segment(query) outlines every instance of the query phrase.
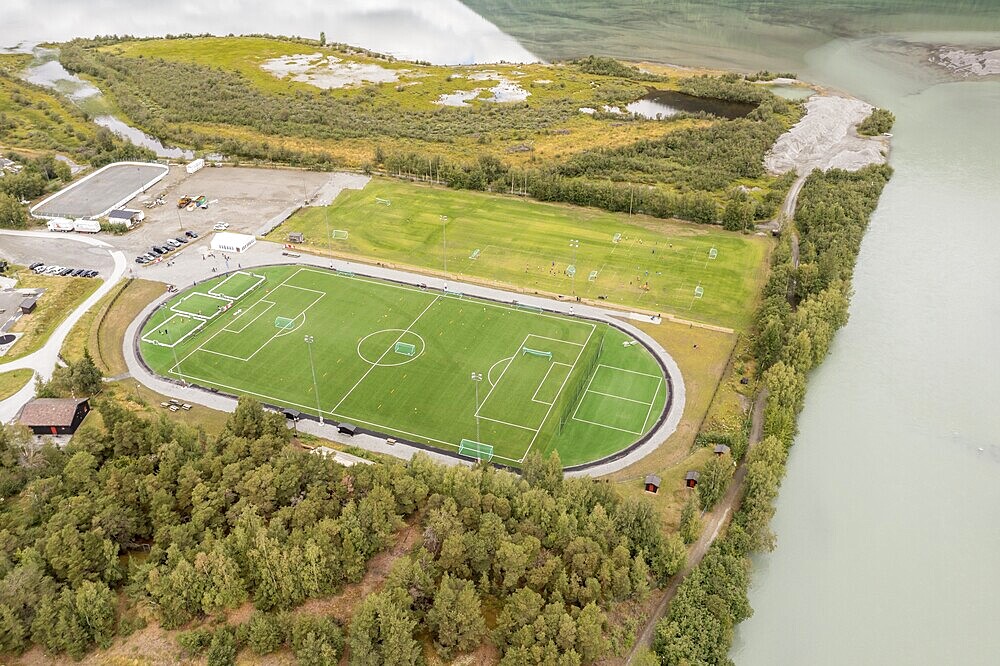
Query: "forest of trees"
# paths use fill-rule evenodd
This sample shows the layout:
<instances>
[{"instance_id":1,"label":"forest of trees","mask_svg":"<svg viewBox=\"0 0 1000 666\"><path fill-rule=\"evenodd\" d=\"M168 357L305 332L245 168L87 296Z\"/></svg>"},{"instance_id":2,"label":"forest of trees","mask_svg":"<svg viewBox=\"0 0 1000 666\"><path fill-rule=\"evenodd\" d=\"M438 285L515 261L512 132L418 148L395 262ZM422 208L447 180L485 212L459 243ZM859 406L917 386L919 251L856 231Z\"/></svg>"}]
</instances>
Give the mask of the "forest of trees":
<instances>
[{"instance_id":1,"label":"forest of trees","mask_svg":"<svg viewBox=\"0 0 1000 666\"><path fill-rule=\"evenodd\" d=\"M683 581L666 617L658 623L654 647L661 663L672 666L732 664L728 657L735 626L753 613L746 596L750 577L749 553L773 548L774 538L769 526L789 449L796 434L796 421L804 402L808 372L823 361L836 331L847 322L852 275L861 240L881 193L891 174L890 167L878 164L853 173L839 170L815 171L808 178L799 197L794 220L800 243L800 266L793 264L788 233L772 257L772 270L756 320L753 353L768 396L764 416L764 439L749 452L744 498L725 537L715 543L698 567Z\"/></svg>"},{"instance_id":2,"label":"forest of trees","mask_svg":"<svg viewBox=\"0 0 1000 666\"><path fill-rule=\"evenodd\" d=\"M558 458L529 458L521 476L491 468L444 467L420 455L408 464L393 462L347 468L294 447L284 417L243 399L217 438L168 419L145 419L118 401L103 398L95 401L99 424L85 424L66 448L32 446L30 437L13 426L0 430L0 563L0 652L17 654L38 643L48 653L79 657L143 626L148 616L168 629L180 628L178 647L189 654L205 653L212 664L230 664L242 648L260 655L287 646L303 664L328 664L349 649L351 664L409 663L421 660L424 641L446 659L491 640L506 664L589 663L609 650L607 615L622 601L640 599L684 565L684 543L662 536L659 519L646 502L622 499L610 485L563 478ZM363 578L369 560L389 546L405 520L418 521L422 535L414 549L396 561L384 586L358 604L347 627L328 617L290 612L307 599L332 595ZM210 622L250 600L255 614L239 625Z\"/></svg>"}]
</instances>

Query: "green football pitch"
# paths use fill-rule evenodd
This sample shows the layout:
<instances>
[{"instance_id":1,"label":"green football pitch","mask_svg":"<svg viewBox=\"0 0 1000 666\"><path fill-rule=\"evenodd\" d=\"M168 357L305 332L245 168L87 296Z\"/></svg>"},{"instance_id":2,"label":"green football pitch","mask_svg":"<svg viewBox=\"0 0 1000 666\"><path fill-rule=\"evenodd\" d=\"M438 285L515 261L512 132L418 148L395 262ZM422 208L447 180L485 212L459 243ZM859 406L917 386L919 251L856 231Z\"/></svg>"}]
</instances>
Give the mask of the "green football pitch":
<instances>
[{"instance_id":1,"label":"green football pitch","mask_svg":"<svg viewBox=\"0 0 1000 666\"><path fill-rule=\"evenodd\" d=\"M686 223L480 193L375 178L362 190L343 190L329 207L304 207L269 235L282 243L289 232L304 232L307 245L341 254L399 263L519 288L600 300L738 329L748 326L755 297L766 274L764 267L769 238L724 231L717 226Z\"/></svg>"},{"instance_id":2,"label":"green football pitch","mask_svg":"<svg viewBox=\"0 0 1000 666\"><path fill-rule=\"evenodd\" d=\"M668 400L669 384L657 360L625 332L607 324L525 308L303 266L279 266L242 271L201 283L166 302L144 323L139 346L146 364L162 375L226 393L253 396L260 401L445 450L517 466L529 451L558 451L565 466L599 459L629 446L655 426Z\"/></svg>"}]
</instances>

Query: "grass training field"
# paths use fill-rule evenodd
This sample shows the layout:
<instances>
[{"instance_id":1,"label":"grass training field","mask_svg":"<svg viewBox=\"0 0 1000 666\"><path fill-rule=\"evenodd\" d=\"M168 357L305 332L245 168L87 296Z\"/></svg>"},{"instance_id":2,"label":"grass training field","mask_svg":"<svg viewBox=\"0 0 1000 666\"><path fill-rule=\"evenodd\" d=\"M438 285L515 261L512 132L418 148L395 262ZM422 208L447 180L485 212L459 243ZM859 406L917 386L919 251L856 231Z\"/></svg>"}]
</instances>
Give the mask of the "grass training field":
<instances>
[{"instance_id":1,"label":"grass training field","mask_svg":"<svg viewBox=\"0 0 1000 666\"><path fill-rule=\"evenodd\" d=\"M625 333L606 324L465 297L457 293L437 292L309 267L285 266L242 271L210 280L176 296L153 314L142 330L140 348L145 361L159 374L312 414L440 448L517 465L530 450L557 450L566 466L598 459L627 447L651 429L663 412L669 387L661 367L648 350Z\"/></svg>"},{"instance_id":2,"label":"grass training field","mask_svg":"<svg viewBox=\"0 0 1000 666\"><path fill-rule=\"evenodd\" d=\"M700 225L675 223L639 215L616 214L589 209L377 179L361 190L344 190L330 207L305 208L271 233L272 240L283 241L291 231L302 231L311 246L444 271L447 257L447 272L534 290L608 301L736 329L745 328L762 275L767 240Z\"/></svg>"}]
</instances>

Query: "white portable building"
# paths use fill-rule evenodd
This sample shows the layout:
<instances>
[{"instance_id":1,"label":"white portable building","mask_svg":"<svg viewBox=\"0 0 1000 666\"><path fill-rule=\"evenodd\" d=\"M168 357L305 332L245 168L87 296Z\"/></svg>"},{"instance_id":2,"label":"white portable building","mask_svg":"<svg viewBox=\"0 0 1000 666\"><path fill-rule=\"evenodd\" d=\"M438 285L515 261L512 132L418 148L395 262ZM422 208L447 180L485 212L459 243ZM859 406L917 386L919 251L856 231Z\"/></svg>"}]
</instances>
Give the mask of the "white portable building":
<instances>
[{"instance_id":1,"label":"white portable building","mask_svg":"<svg viewBox=\"0 0 1000 666\"><path fill-rule=\"evenodd\" d=\"M47 220L47 226L49 231L69 232L74 230L74 223L71 219L57 217Z\"/></svg>"},{"instance_id":2,"label":"white portable building","mask_svg":"<svg viewBox=\"0 0 1000 666\"><path fill-rule=\"evenodd\" d=\"M213 237L210 244L213 251L218 251L236 253L241 253L245 252L256 243L256 238L251 235L228 232L216 232Z\"/></svg>"},{"instance_id":3,"label":"white portable building","mask_svg":"<svg viewBox=\"0 0 1000 666\"><path fill-rule=\"evenodd\" d=\"M74 223L74 229L76 232L87 233L98 233L101 229L100 224L97 220L83 219L77 219Z\"/></svg>"},{"instance_id":4,"label":"white portable building","mask_svg":"<svg viewBox=\"0 0 1000 666\"><path fill-rule=\"evenodd\" d=\"M205 167L205 159L199 158L187 164L185 168L188 174L193 174Z\"/></svg>"}]
</instances>

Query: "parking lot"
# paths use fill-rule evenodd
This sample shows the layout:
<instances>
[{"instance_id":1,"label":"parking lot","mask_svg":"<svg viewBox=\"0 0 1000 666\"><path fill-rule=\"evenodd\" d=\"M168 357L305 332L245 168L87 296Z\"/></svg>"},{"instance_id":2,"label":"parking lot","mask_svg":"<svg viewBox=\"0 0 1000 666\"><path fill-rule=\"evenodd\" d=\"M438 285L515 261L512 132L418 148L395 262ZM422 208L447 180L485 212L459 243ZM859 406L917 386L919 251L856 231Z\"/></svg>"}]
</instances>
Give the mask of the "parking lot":
<instances>
[{"instance_id":1,"label":"parking lot","mask_svg":"<svg viewBox=\"0 0 1000 666\"><path fill-rule=\"evenodd\" d=\"M169 175L155 187L128 203L126 207L144 211L146 218L137 228L121 236L101 234L101 238L123 250L135 269L142 268L133 262L136 256L149 252L153 246L162 246L170 238L185 237L185 231L194 231L200 239L186 244L182 249L208 242L213 226L220 221L229 224L228 231L254 234L267 222L316 196L336 174L291 170L232 167L207 167L193 174L187 174L183 167L172 167ZM207 208L183 209L177 207L178 200L184 196L206 198ZM147 208L146 203L157 198L165 200L163 205Z\"/></svg>"},{"instance_id":2,"label":"parking lot","mask_svg":"<svg viewBox=\"0 0 1000 666\"><path fill-rule=\"evenodd\" d=\"M53 233L51 238L4 236L0 248L0 258L15 264L26 266L36 262L41 262L48 265L55 265L99 271L101 277L107 276L113 268L113 263L106 249L77 243L69 243L59 234Z\"/></svg>"}]
</instances>

